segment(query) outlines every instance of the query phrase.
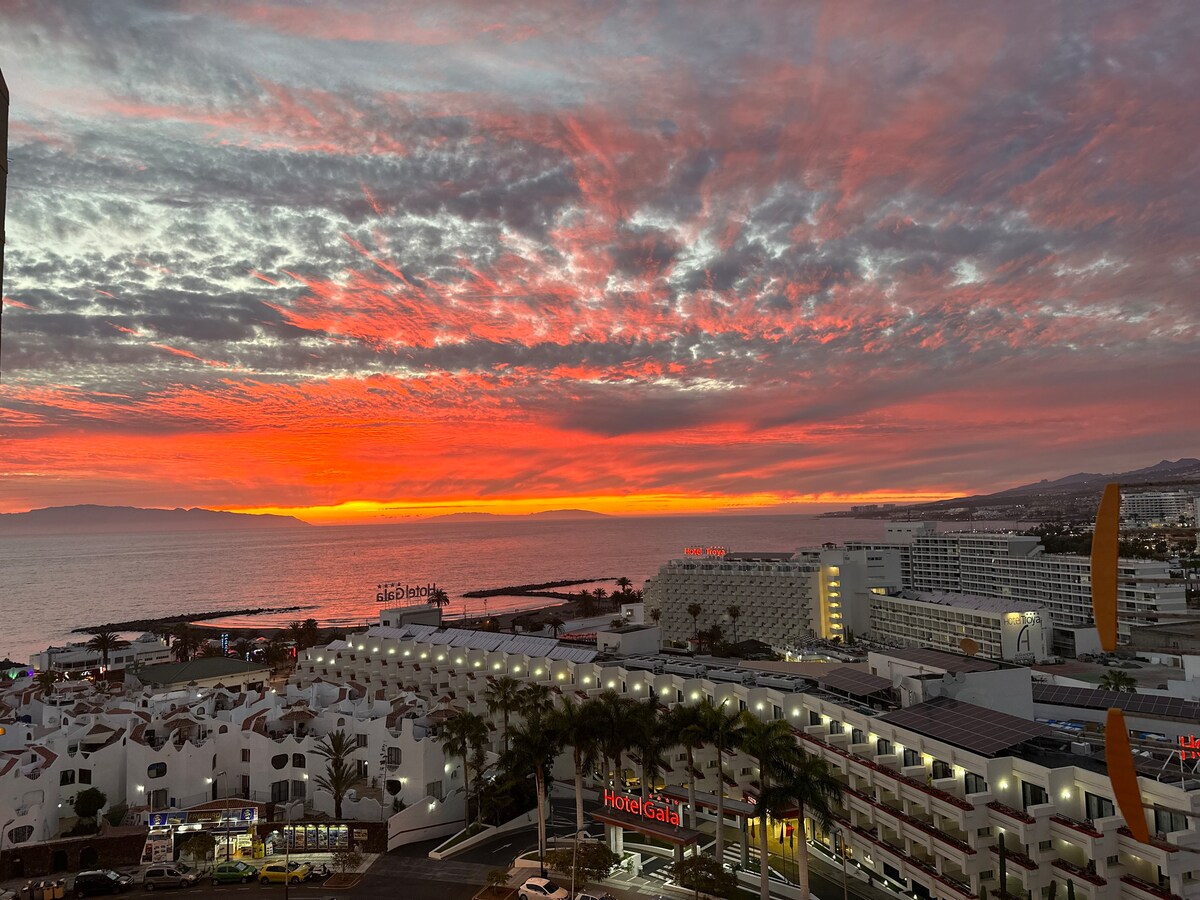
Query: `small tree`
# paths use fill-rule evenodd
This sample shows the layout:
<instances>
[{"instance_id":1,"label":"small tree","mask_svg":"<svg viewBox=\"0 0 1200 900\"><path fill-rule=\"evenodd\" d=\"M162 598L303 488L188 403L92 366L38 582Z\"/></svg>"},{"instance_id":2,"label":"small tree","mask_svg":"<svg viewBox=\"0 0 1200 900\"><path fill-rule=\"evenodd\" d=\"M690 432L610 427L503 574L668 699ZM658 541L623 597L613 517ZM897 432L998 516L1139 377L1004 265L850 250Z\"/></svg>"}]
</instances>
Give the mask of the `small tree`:
<instances>
[{"instance_id":1,"label":"small tree","mask_svg":"<svg viewBox=\"0 0 1200 900\"><path fill-rule=\"evenodd\" d=\"M725 871L722 865L715 859L707 855L696 855L673 864L670 868L672 877L683 887L691 889L697 897L701 893L718 897L733 898L737 896L738 886L736 875Z\"/></svg>"},{"instance_id":2,"label":"small tree","mask_svg":"<svg viewBox=\"0 0 1200 900\"><path fill-rule=\"evenodd\" d=\"M327 735L313 748L316 754L326 760L325 774L316 776L314 780L322 788L332 794L334 802L334 817L338 820L342 820L342 806L345 795L352 788L362 782L362 777L358 775L353 754L357 746L343 730L338 730Z\"/></svg>"},{"instance_id":3,"label":"small tree","mask_svg":"<svg viewBox=\"0 0 1200 900\"><path fill-rule=\"evenodd\" d=\"M362 854L352 848L344 848L338 850L333 853L332 860L334 867L343 875L352 870L356 870L362 863L363 859Z\"/></svg>"},{"instance_id":4,"label":"small tree","mask_svg":"<svg viewBox=\"0 0 1200 900\"><path fill-rule=\"evenodd\" d=\"M104 815L105 819L113 826L121 826L128 811L128 804L123 800L111 807Z\"/></svg>"},{"instance_id":5,"label":"small tree","mask_svg":"<svg viewBox=\"0 0 1200 900\"><path fill-rule=\"evenodd\" d=\"M75 796L74 803L75 810L80 819L90 820L94 822L107 801L106 795L97 788L93 787L80 792Z\"/></svg>"},{"instance_id":6,"label":"small tree","mask_svg":"<svg viewBox=\"0 0 1200 900\"><path fill-rule=\"evenodd\" d=\"M499 868L489 871L486 877L486 885L493 888L502 888L507 887L509 879L509 871L506 869Z\"/></svg>"},{"instance_id":7,"label":"small tree","mask_svg":"<svg viewBox=\"0 0 1200 900\"><path fill-rule=\"evenodd\" d=\"M216 846L216 838L213 834L204 832L196 832L183 842L180 848L182 853L195 860L204 860L214 854Z\"/></svg>"},{"instance_id":8,"label":"small tree","mask_svg":"<svg viewBox=\"0 0 1200 900\"><path fill-rule=\"evenodd\" d=\"M564 848L551 851L545 854L545 865L549 869L573 880L577 887L607 878L621 861L621 857L601 842L581 842L574 848Z\"/></svg>"}]
</instances>

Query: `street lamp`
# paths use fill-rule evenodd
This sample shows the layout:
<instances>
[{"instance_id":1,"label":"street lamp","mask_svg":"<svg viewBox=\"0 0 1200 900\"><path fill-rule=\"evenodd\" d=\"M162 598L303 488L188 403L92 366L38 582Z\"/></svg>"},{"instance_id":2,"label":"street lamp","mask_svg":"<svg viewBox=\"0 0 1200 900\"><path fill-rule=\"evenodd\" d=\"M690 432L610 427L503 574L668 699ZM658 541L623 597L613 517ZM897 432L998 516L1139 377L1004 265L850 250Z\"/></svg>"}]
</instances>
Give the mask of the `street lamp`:
<instances>
[{"instance_id":1,"label":"street lamp","mask_svg":"<svg viewBox=\"0 0 1200 900\"><path fill-rule=\"evenodd\" d=\"M846 837L846 831L843 827L834 831L838 836L840 849L842 872L843 900L849 900L848 893L847 868L847 851L848 845Z\"/></svg>"},{"instance_id":2,"label":"street lamp","mask_svg":"<svg viewBox=\"0 0 1200 900\"><path fill-rule=\"evenodd\" d=\"M227 781L228 777L227 771L223 770L214 775L219 791L221 790L221 777L225 775L224 793L225 805L222 823L224 830L226 846L226 859L227 863L231 859L230 848L230 838L229 807L228 785Z\"/></svg>"},{"instance_id":3,"label":"street lamp","mask_svg":"<svg viewBox=\"0 0 1200 900\"><path fill-rule=\"evenodd\" d=\"M576 894L575 890L577 855L579 843L579 835L586 834L587 828L577 830L573 836L573 847L571 873L571 884L569 900L574 900Z\"/></svg>"}]
</instances>

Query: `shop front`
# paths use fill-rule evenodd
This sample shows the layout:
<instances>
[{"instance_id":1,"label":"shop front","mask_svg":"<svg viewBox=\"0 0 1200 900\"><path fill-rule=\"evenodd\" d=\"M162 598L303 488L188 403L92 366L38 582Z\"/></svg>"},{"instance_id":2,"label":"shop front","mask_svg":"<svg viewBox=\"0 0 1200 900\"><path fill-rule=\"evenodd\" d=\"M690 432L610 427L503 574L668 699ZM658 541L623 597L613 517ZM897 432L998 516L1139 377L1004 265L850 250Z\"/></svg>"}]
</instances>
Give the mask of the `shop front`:
<instances>
[{"instance_id":1,"label":"shop front","mask_svg":"<svg viewBox=\"0 0 1200 900\"><path fill-rule=\"evenodd\" d=\"M185 852L188 841L197 834L204 833L213 836L212 854L215 860L261 858L263 854L262 844L255 839L255 829L264 809L262 804L236 798L212 801L184 810L172 810L148 813L149 831L143 853L143 863L172 861Z\"/></svg>"}]
</instances>

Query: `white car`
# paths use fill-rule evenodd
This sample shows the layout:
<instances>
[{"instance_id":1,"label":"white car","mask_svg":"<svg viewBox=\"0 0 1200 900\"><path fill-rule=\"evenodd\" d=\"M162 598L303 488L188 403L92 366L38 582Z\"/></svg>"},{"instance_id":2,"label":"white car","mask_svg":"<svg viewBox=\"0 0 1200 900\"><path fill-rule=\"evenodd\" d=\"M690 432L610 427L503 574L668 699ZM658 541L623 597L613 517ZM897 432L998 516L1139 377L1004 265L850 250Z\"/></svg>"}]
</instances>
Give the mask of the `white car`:
<instances>
[{"instance_id":1,"label":"white car","mask_svg":"<svg viewBox=\"0 0 1200 900\"><path fill-rule=\"evenodd\" d=\"M518 890L520 900L568 900L569 896L568 891L549 879L537 877L533 877L526 880Z\"/></svg>"}]
</instances>

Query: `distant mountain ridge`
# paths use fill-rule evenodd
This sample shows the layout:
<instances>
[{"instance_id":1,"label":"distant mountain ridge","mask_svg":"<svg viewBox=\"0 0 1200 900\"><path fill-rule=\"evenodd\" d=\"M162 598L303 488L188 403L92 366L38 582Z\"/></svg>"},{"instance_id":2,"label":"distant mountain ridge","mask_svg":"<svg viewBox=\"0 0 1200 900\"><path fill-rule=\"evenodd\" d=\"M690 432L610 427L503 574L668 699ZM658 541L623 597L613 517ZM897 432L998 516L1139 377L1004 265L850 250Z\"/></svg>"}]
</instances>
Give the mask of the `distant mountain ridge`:
<instances>
[{"instance_id":1,"label":"distant mountain ridge","mask_svg":"<svg viewBox=\"0 0 1200 900\"><path fill-rule=\"evenodd\" d=\"M1182 458L1178 460L1163 460L1151 466L1120 473L1107 474L1082 472L1007 489L990 494L966 496L868 513L834 513L825 515L876 518L1033 520L1065 518L1085 520L1094 516L1096 504L1106 484L1118 482L1124 491L1140 488L1147 490L1167 490L1190 487L1200 493L1200 458Z\"/></svg>"},{"instance_id":2,"label":"distant mountain ridge","mask_svg":"<svg viewBox=\"0 0 1200 900\"><path fill-rule=\"evenodd\" d=\"M19 513L0 514L0 530L33 534L56 534L137 531L182 531L237 530L274 527L310 527L308 523L292 516L236 513L198 508L161 509L83 504L71 506L41 508Z\"/></svg>"},{"instance_id":3,"label":"distant mountain ridge","mask_svg":"<svg viewBox=\"0 0 1200 900\"><path fill-rule=\"evenodd\" d=\"M422 521L463 521L467 522L476 521L480 522L493 521L500 519L532 519L555 520L574 520L612 517L607 514L581 509L561 509L522 514L473 513L469 512L447 514L425 517Z\"/></svg>"}]
</instances>

